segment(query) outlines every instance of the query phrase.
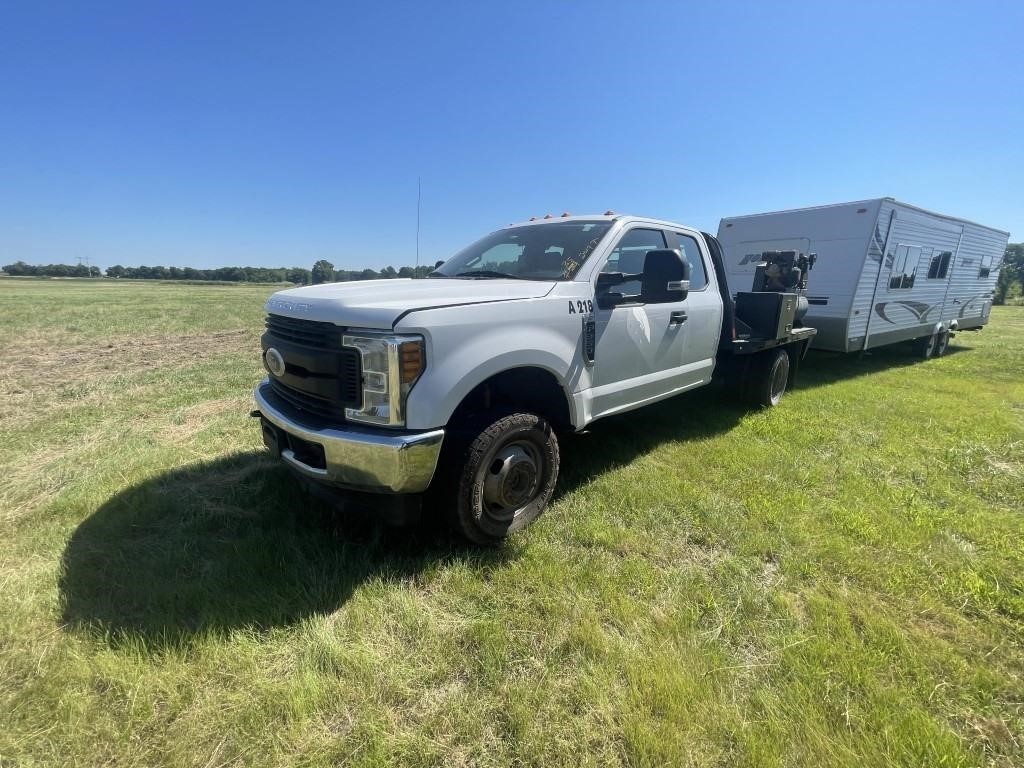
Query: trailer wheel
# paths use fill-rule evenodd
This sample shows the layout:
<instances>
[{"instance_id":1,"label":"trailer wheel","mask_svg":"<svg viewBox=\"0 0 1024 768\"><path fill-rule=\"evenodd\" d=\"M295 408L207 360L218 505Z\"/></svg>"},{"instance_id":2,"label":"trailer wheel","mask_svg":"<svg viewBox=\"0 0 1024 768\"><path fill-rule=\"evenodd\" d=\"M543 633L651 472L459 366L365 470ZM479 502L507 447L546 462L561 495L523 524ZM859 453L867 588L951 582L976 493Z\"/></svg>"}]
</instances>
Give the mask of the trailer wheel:
<instances>
[{"instance_id":1,"label":"trailer wheel","mask_svg":"<svg viewBox=\"0 0 1024 768\"><path fill-rule=\"evenodd\" d=\"M935 357L940 357L944 355L948 348L951 335L950 330L945 330L939 333L936 345L932 355Z\"/></svg>"},{"instance_id":2,"label":"trailer wheel","mask_svg":"<svg viewBox=\"0 0 1024 768\"><path fill-rule=\"evenodd\" d=\"M790 365L790 359L788 353L781 348L761 353L752 361L754 365L749 390L752 402L765 407L774 407L780 402L786 390L789 381Z\"/></svg>"},{"instance_id":3,"label":"trailer wheel","mask_svg":"<svg viewBox=\"0 0 1024 768\"><path fill-rule=\"evenodd\" d=\"M914 341L914 354L922 359L927 360L933 357L938 344L938 333L932 333L931 335L919 338Z\"/></svg>"},{"instance_id":4,"label":"trailer wheel","mask_svg":"<svg viewBox=\"0 0 1024 768\"><path fill-rule=\"evenodd\" d=\"M458 474L453 513L455 527L469 540L478 544L496 544L511 534L526 527L543 512L554 490L559 468L559 450L557 438L551 426L539 416L527 413L498 414L493 412L475 421L468 443L455 459Z\"/></svg>"}]
</instances>

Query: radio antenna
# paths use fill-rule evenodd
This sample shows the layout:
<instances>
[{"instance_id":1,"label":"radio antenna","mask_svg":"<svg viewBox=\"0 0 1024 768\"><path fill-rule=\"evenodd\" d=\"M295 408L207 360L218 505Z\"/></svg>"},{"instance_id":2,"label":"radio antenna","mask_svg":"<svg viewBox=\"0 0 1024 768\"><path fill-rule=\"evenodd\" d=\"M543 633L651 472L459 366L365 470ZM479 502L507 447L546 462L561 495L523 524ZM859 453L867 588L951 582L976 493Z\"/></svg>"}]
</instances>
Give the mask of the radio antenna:
<instances>
[{"instance_id":1,"label":"radio antenna","mask_svg":"<svg viewBox=\"0 0 1024 768\"><path fill-rule=\"evenodd\" d=\"M416 266L418 269L419 263L419 250L420 228L421 191L421 177L418 176L417 181L417 204L416 227Z\"/></svg>"}]
</instances>

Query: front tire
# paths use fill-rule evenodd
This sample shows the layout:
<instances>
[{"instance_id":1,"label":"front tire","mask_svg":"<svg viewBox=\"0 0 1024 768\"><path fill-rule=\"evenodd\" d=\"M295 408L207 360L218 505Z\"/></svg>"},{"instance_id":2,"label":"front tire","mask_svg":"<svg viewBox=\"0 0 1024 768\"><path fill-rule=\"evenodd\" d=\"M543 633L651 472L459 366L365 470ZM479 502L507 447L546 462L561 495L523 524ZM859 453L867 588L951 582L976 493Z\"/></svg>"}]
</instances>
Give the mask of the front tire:
<instances>
[{"instance_id":1,"label":"front tire","mask_svg":"<svg viewBox=\"0 0 1024 768\"><path fill-rule=\"evenodd\" d=\"M553 493L557 479L560 459L557 437L549 424L539 416L527 413L514 413L506 415L491 414L477 422L479 429L460 456L462 466L459 472L454 510L456 528L469 540L478 544L497 544L511 534L526 527L543 512Z\"/></svg>"},{"instance_id":2,"label":"front tire","mask_svg":"<svg viewBox=\"0 0 1024 768\"><path fill-rule=\"evenodd\" d=\"M951 334L949 330L944 330L939 334L935 348L933 352L933 357L940 357L944 355L948 348Z\"/></svg>"}]
</instances>

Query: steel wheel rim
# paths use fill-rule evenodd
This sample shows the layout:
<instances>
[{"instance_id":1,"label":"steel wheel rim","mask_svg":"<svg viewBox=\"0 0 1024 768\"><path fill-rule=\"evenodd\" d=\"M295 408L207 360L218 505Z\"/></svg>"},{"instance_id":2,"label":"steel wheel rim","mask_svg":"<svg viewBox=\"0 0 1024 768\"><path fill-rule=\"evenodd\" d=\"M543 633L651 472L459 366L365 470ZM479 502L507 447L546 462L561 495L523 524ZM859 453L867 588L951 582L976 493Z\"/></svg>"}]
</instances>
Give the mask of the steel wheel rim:
<instances>
[{"instance_id":1,"label":"steel wheel rim","mask_svg":"<svg viewBox=\"0 0 1024 768\"><path fill-rule=\"evenodd\" d=\"M487 462L483 483L482 506L484 514L490 519L505 524L510 523L519 511L530 504L537 496L541 488L543 464L539 448L530 440L513 440L499 446Z\"/></svg>"},{"instance_id":2,"label":"steel wheel rim","mask_svg":"<svg viewBox=\"0 0 1024 768\"><path fill-rule=\"evenodd\" d=\"M773 372L770 389L770 396L772 401L776 402L780 399L784 392L788 373L781 361L781 358L779 358Z\"/></svg>"}]
</instances>

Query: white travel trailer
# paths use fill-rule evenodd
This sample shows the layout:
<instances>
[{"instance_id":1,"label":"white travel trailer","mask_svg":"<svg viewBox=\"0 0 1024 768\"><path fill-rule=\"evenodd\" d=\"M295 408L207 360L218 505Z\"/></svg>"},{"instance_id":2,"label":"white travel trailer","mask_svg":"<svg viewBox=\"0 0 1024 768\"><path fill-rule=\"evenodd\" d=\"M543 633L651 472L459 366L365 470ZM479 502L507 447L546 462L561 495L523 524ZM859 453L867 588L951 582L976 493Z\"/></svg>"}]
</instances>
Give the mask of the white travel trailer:
<instances>
[{"instance_id":1,"label":"white travel trailer","mask_svg":"<svg viewBox=\"0 0 1024 768\"><path fill-rule=\"evenodd\" d=\"M1008 240L1008 233L961 219L930 212L887 198L727 218L721 220L718 236L722 246L729 285L736 290L749 290L763 251L791 250L818 254L806 294L810 306L804 322L818 330L813 348L846 352L859 351L912 339L923 357L944 353L951 331L979 329L987 323L995 285Z\"/></svg>"}]
</instances>

